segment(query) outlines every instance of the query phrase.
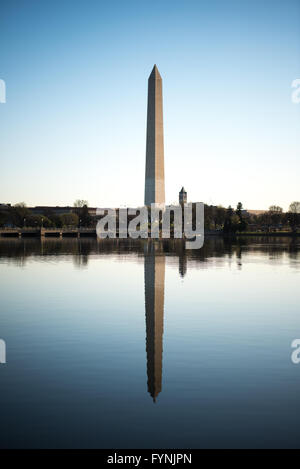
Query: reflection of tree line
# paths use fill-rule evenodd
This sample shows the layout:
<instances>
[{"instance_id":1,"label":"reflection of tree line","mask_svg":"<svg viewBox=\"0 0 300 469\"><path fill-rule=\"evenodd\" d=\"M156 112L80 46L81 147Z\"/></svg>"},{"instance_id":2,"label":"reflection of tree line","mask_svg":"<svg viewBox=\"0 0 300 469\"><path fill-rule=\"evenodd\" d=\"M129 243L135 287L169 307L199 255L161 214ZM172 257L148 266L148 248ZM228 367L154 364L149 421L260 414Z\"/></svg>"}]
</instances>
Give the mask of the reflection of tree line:
<instances>
[{"instance_id":1,"label":"reflection of tree line","mask_svg":"<svg viewBox=\"0 0 300 469\"><path fill-rule=\"evenodd\" d=\"M134 253L144 259L145 316L146 334L147 389L154 403L158 397L162 390L163 362L164 299L165 295L165 263L168 255L178 257L179 276L184 277L187 271L188 261L204 263L211 257L229 259L236 256L238 268L241 268L243 252L256 252L267 253L272 259L281 257L286 254L292 259L300 259L300 245L296 239L278 238L272 238L268 240L264 237L254 239L240 238L234 242L230 239L216 237L206 239L202 249L189 251L185 250L185 243L181 240L148 241L144 240L113 240L75 239L62 240L48 239L43 240L35 239L8 239L0 241L0 258L9 259L19 265L24 265L26 258L34 256L43 256L46 261L47 256L72 255L76 266L81 267L87 265L90 255L104 255L108 254L121 255L128 253Z\"/></svg>"},{"instance_id":2,"label":"reflection of tree line","mask_svg":"<svg viewBox=\"0 0 300 469\"><path fill-rule=\"evenodd\" d=\"M277 237L268 238L264 237L239 238L234 240L229 238L217 237L206 238L203 247L198 250L186 250L184 240L135 240L129 239L99 240L92 238L72 238L59 240L54 238L38 239L33 238L9 239L0 239L0 258L10 259L18 265L23 265L28 256L49 256L74 255L74 263L78 266L88 265L89 255L103 255L112 253L118 255L135 254L142 257L149 244L154 242L156 246L156 251L168 255L178 257L179 273L183 277L187 270L187 263L188 259L198 262L205 262L210 258L229 258L236 256L241 262L243 253L250 252L269 254L271 259L279 259L285 254L291 259L300 259L300 242L297 238Z\"/></svg>"}]
</instances>

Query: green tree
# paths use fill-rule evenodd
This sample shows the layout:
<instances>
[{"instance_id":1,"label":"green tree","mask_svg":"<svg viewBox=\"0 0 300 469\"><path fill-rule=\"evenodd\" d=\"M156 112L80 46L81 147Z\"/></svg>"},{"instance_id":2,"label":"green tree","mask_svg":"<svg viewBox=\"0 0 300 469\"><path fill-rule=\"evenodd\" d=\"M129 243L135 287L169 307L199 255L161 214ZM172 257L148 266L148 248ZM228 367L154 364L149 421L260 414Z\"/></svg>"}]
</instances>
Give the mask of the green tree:
<instances>
[{"instance_id":1,"label":"green tree","mask_svg":"<svg viewBox=\"0 0 300 469\"><path fill-rule=\"evenodd\" d=\"M235 231L241 231L239 232L245 231L248 225L244 217L243 216L242 209L243 211L243 204L240 202L238 202L236 212L236 214L238 218L238 222L236 226L235 227Z\"/></svg>"},{"instance_id":2,"label":"green tree","mask_svg":"<svg viewBox=\"0 0 300 469\"><path fill-rule=\"evenodd\" d=\"M42 227L49 228L54 226L50 219L43 215L33 215L31 214L27 217L26 222L26 226L37 227Z\"/></svg>"},{"instance_id":3,"label":"green tree","mask_svg":"<svg viewBox=\"0 0 300 469\"><path fill-rule=\"evenodd\" d=\"M242 212L243 206L241 202L238 202L237 206L236 213L241 220L242 217Z\"/></svg>"},{"instance_id":4,"label":"green tree","mask_svg":"<svg viewBox=\"0 0 300 469\"><path fill-rule=\"evenodd\" d=\"M283 214L283 209L279 206L273 205L269 207L269 212L271 223L274 225L278 225L278 224L283 222L284 217Z\"/></svg>"},{"instance_id":5,"label":"green tree","mask_svg":"<svg viewBox=\"0 0 300 469\"><path fill-rule=\"evenodd\" d=\"M75 213L67 213L60 215L60 217L59 217L61 221L62 227L72 226L73 227L77 227L79 222L79 219L77 214Z\"/></svg>"},{"instance_id":6,"label":"green tree","mask_svg":"<svg viewBox=\"0 0 300 469\"><path fill-rule=\"evenodd\" d=\"M79 219L80 226L84 226L86 227L90 226L92 222L92 218L89 213L88 206L88 202L85 200L77 199L74 203L74 212L78 215Z\"/></svg>"},{"instance_id":7,"label":"green tree","mask_svg":"<svg viewBox=\"0 0 300 469\"><path fill-rule=\"evenodd\" d=\"M61 228L62 226L62 222L59 215L56 214L53 209L49 208L46 208L43 212L43 217L45 217L49 219L52 227Z\"/></svg>"},{"instance_id":8,"label":"green tree","mask_svg":"<svg viewBox=\"0 0 300 469\"><path fill-rule=\"evenodd\" d=\"M205 203L204 210L204 225L205 229L209 230L210 229L213 227L213 208L215 208L211 205L206 205ZM193 203L193 220L195 220L195 208Z\"/></svg>"},{"instance_id":9,"label":"green tree","mask_svg":"<svg viewBox=\"0 0 300 469\"><path fill-rule=\"evenodd\" d=\"M22 227L26 225L26 218L30 217L30 212L25 203L21 202L16 204L12 207L11 213L12 223L18 227Z\"/></svg>"},{"instance_id":10,"label":"green tree","mask_svg":"<svg viewBox=\"0 0 300 469\"><path fill-rule=\"evenodd\" d=\"M296 201L295 201L291 203L289 207L288 220L289 225L290 225L293 232L296 232L298 227L300 223L300 202Z\"/></svg>"},{"instance_id":11,"label":"green tree","mask_svg":"<svg viewBox=\"0 0 300 469\"><path fill-rule=\"evenodd\" d=\"M80 212L78 216L80 217L81 223L80 221L81 226L85 226L86 227L90 226L92 219L92 218L89 213L87 205L84 205L80 210Z\"/></svg>"},{"instance_id":12,"label":"green tree","mask_svg":"<svg viewBox=\"0 0 300 469\"><path fill-rule=\"evenodd\" d=\"M226 211L226 213L223 230L224 233L228 234L233 232L232 220L233 210L230 204Z\"/></svg>"}]
</instances>

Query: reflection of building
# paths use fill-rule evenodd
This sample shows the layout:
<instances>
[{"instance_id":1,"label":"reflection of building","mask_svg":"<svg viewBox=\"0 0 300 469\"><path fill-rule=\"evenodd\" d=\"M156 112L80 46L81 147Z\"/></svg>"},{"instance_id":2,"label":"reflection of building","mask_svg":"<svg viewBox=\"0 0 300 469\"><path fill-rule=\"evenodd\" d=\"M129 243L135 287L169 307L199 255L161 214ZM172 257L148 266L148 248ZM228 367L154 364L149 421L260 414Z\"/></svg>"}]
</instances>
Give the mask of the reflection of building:
<instances>
[{"instance_id":1,"label":"reflection of building","mask_svg":"<svg viewBox=\"0 0 300 469\"><path fill-rule=\"evenodd\" d=\"M157 395L161 392L162 384L162 365L163 343L163 327L164 305L164 292L165 270L165 256L153 252L145 255L144 261L145 287L145 305L146 327L146 342L147 364L148 390L155 403Z\"/></svg>"},{"instance_id":2,"label":"reflection of building","mask_svg":"<svg viewBox=\"0 0 300 469\"><path fill-rule=\"evenodd\" d=\"M187 257L186 255L181 253L180 255L179 253L179 273L182 278L184 277L187 271Z\"/></svg>"},{"instance_id":3,"label":"reflection of building","mask_svg":"<svg viewBox=\"0 0 300 469\"><path fill-rule=\"evenodd\" d=\"M179 193L179 204L181 205L185 203L187 203L187 193L184 188L183 186L181 190Z\"/></svg>"}]
</instances>

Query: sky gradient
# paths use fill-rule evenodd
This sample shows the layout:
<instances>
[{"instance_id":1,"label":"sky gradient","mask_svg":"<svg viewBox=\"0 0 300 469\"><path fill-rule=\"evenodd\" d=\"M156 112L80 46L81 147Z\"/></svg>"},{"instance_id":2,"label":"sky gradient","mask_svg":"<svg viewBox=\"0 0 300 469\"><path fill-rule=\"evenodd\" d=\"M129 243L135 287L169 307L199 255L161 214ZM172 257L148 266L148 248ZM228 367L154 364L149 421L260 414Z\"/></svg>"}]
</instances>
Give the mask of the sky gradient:
<instances>
[{"instance_id":1,"label":"sky gradient","mask_svg":"<svg viewBox=\"0 0 300 469\"><path fill-rule=\"evenodd\" d=\"M177 202L179 189L184 185L190 201L202 201L210 204L235 205L240 201L248 209L267 209L272 203L287 209L292 200L300 200L299 180L300 166L300 106L291 102L291 82L300 76L300 0L237 1L161 0L143 1L42 1L2 0L0 8L0 78L6 82L6 104L0 104L0 203L15 203L23 201L28 205L72 205L76 198L86 199L91 206L143 205L144 191L146 132L147 79L155 62L158 66L163 82L165 147L166 203Z\"/></svg>"}]
</instances>

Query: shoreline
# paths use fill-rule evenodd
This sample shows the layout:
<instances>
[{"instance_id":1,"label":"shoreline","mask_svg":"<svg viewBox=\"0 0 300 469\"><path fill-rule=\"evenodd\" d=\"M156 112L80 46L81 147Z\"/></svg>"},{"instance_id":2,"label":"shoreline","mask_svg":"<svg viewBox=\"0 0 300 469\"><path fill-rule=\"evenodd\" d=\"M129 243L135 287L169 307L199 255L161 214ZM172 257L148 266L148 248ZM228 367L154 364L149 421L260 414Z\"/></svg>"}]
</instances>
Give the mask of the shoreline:
<instances>
[{"instance_id":1,"label":"shoreline","mask_svg":"<svg viewBox=\"0 0 300 469\"><path fill-rule=\"evenodd\" d=\"M47 238L54 238L58 239L67 238L97 238L96 228L65 228L47 229L25 228L15 228L9 229L0 229L0 239L25 238L38 238L42 239ZM208 230L204 232L204 237L209 238L215 238L215 237L228 239L232 239L244 237L286 237L295 238L300 237L300 232L249 232L227 233L219 231ZM177 239L186 239L184 234L182 238L175 238L171 234L170 238L152 238L150 237L142 239L149 240L154 239L158 240ZM110 238L113 239L130 239L130 237L126 238L119 238L118 232L116 238Z\"/></svg>"}]
</instances>

